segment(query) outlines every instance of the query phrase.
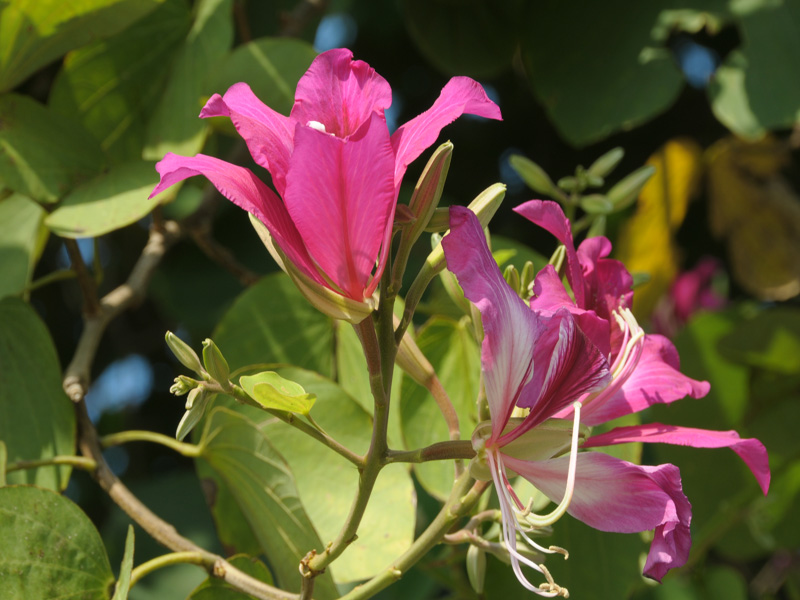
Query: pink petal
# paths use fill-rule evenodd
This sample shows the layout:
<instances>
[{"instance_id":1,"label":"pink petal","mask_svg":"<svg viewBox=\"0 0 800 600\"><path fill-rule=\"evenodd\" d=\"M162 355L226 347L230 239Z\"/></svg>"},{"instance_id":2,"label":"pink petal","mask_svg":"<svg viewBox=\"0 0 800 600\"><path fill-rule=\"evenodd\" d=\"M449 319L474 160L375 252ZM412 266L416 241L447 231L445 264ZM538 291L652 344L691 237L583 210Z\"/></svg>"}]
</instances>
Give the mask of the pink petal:
<instances>
[{"instance_id":1,"label":"pink petal","mask_svg":"<svg viewBox=\"0 0 800 600\"><path fill-rule=\"evenodd\" d=\"M582 447L594 447L633 442L664 443L701 448L731 448L750 469L766 496L769 488L770 474L767 452L763 444L755 438L741 439L736 431L715 431L653 423L645 425L622 427L615 428L608 432L591 437L584 443Z\"/></svg>"},{"instance_id":2,"label":"pink petal","mask_svg":"<svg viewBox=\"0 0 800 600\"><path fill-rule=\"evenodd\" d=\"M397 158L395 181L397 186L404 176L407 166L436 141L442 128L452 122L463 114L470 114L500 120L501 116L499 107L488 98L481 85L467 77L454 77L445 86L431 108L401 126L392 136L392 142Z\"/></svg>"},{"instance_id":3,"label":"pink petal","mask_svg":"<svg viewBox=\"0 0 800 600\"><path fill-rule=\"evenodd\" d=\"M347 296L359 301L363 299L388 228L392 227L396 198L393 176L394 158L384 117L374 113L362 129L346 141L324 132L298 124L294 138L295 146L288 175L284 199L287 208L310 254L320 267ZM375 277L379 279L383 266L382 262Z\"/></svg>"},{"instance_id":4,"label":"pink petal","mask_svg":"<svg viewBox=\"0 0 800 600\"><path fill-rule=\"evenodd\" d=\"M381 115L392 103L391 89L387 81L366 63L360 60L352 61L352 51L340 48L331 50L318 55L298 83L291 118L302 125L306 125L311 121L322 123L328 133L332 133L341 138L345 138L355 133L377 113Z\"/></svg>"},{"instance_id":5,"label":"pink petal","mask_svg":"<svg viewBox=\"0 0 800 600\"><path fill-rule=\"evenodd\" d=\"M541 326L534 347L533 378L524 388L517 402L517 406L532 409L521 425L501 437L497 443L502 445L510 442L573 403L585 394L605 386L610 378L608 362L599 351L576 325L575 318L567 311L562 309L551 318L540 318Z\"/></svg>"},{"instance_id":6,"label":"pink petal","mask_svg":"<svg viewBox=\"0 0 800 600\"><path fill-rule=\"evenodd\" d=\"M531 379L534 348L539 326L536 317L514 291L508 286L488 248L485 236L476 216L467 208L453 205L450 209L450 232L442 241L449 270L456 275L466 297L474 303L481 313L484 332L482 347L482 360L487 398L492 418L492 441L497 439L508 421L522 387Z\"/></svg>"},{"instance_id":7,"label":"pink petal","mask_svg":"<svg viewBox=\"0 0 800 600\"><path fill-rule=\"evenodd\" d=\"M578 307L587 308L585 300L584 284L580 265L578 261L572 236L570 223L557 203L552 201L532 200L520 205L513 209L516 212L551 233L565 246L567 263L567 279L572 287Z\"/></svg>"},{"instance_id":8,"label":"pink petal","mask_svg":"<svg viewBox=\"0 0 800 600\"><path fill-rule=\"evenodd\" d=\"M665 337L653 334L645 337L642 355L634 371L617 392L608 397L602 396L584 406L582 413L582 421L589 425L600 424L622 416L640 411L656 403L670 403L688 396L700 398L706 395L711 387L708 383L694 380L680 373L678 355L672 343Z\"/></svg>"},{"instance_id":9,"label":"pink petal","mask_svg":"<svg viewBox=\"0 0 800 600\"><path fill-rule=\"evenodd\" d=\"M552 265L547 265L537 273L533 287L534 296L530 299L530 308L535 311L542 311L546 314L551 314L560 308L565 308L575 315L578 320L578 324L581 329L604 356L608 357L610 350L610 329L608 320L599 317L592 311L587 311L576 306L574 302L570 297Z\"/></svg>"},{"instance_id":10,"label":"pink petal","mask_svg":"<svg viewBox=\"0 0 800 600\"><path fill-rule=\"evenodd\" d=\"M231 164L216 158L200 154L194 157L184 157L169 153L155 166L162 178L150 197L179 182L194 175L203 175L214 185L221 194L240 207L256 216L269 230L276 242L291 260L316 282L323 283L308 255L301 238L285 207L277 195L248 169Z\"/></svg>"},{"instance_id":11,"label":"pink petal","mask_svg":"<svg viewBox=\"0 0 800 600\"><path fill-rule=\"evenodd\" d=\"M213 117L230 117L233 124L246 143L255 162L269 171L272 176L273 182L279 194L284 194L285 180L293 145L294 124L291 119L274 111L258 99L246 83L237 83L230 87L223 97L213 94L199 115L204 118Z\"/></svg>"},{"instance_id":12,"label":"pink petal","mask_svg":"<svg viewBox=\"0 0 800 600\"><path fill-rule=\"evenodd\" d=\"M583 241L577 251L577 256L583 272L587 305L583 308L590 308L595 310L599 316L610 320L612 311L618 309L620 305L630 308L632 304L633 294L631 290L633 283L631 275L620 261L605 258L611 253L612 247L610 241L604 237L593 237Z\"/></svg>"},{"instance_id":13,"label":"pink petal","mask_svg":"<svg viewBox=\"0 0 800 600\"><path fill-rule=\"evenodd\" d=\"M690 536L691 506L682 491L679 472L675 465L645 466L635 465L602 453L591 452L579 454L575 488L568 512L585 523L598 530L625 533L631 533L655 529L655 534L644 570L645 575L660 580L668 570L686 564L691 543ZM542 461L526 461L503 455L503 462L507 467L523 476L556 503L563 498L569 460L568 456Z\"/></svg>"}]
</instances>

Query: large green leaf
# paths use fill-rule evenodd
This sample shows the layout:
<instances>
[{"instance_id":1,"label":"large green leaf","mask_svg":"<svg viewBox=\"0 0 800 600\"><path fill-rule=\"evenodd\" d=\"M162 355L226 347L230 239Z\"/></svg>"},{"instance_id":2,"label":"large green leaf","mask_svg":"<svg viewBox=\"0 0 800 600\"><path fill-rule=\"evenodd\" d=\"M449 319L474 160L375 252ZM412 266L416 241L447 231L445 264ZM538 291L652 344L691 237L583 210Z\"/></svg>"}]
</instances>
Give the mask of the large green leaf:
<instances>
[{"instance_id":1,"label":"large green leaf","mask_svg":"<svg viewBox=\"0 0 800 600\"><path fill-rule=\"evenodd\" d=\"M0 437L7 446L9 461L37 459L74 453L76 428L73 406L64 393L61 384L61 371L55 349L46 327L30 306L13 297L0 301L0 405ZM66 487L70 472L69 466L59 466L17 471L7 475L8 483L29 483L61 491Z\"/></svg>"},{"instance_id":2,"label":"large green leaf","mask_svg":"<svg viewBox=\"0 0 800 600\"><path fill-rule=\"evenodd\" d=\"M222 60L218 68L214 70L206 87L209 92L223 94L233 83L246 82L260 100L279 113L288 114L293 105L295 88L299 79L307 69L316 54L312 46L304 41L290 38L263 38L239 46Z\"/></svg>"},{"instance_id":3,"label":"large green leaf","mask_svg":"<svg viewBox=\"0 0 800 600\"><path fill-rule=\"evenodd\" d=\"M659 2L630 2L623 0L589 3L572 0L544 0L528 4L529 8L522 20L521 47L524 65L535 94L564 138L574 145L586 145L617 131L634 127L663 111L675 100L683 85L683 79L667 48L655 49L651 31L659 19L663 5ZM566 31L570 40L564 40Z\"/></svg>"},{"instance_id":4,"label":"large green leaf","mask_svg":"<svg viewBox=\"0 0 800 600\"><path fill-rule=\"evenodd\" d=\"M57 235L68 238L96 237L134 223L149 214L153 208L170 196L174 196L177 190L173 187L152 198L147 198L158 183L158 174L155 170L153 161L138 161L117 166L75 189L45 220L45 224Z\"/></svg>"},{"instance_id":5,"label":"large green leaf","mask_svg":"<svg viewBox=\"0 0 800 600\"><path fill-rule=\"evenodd\" d=\"M201 0L194 5L195 19L182 47L178 52L154 114L147 127L147 140L143 155L147 159L160 159L168 152L192 156L202 149L208 132L208 124L197 117L203 105L204 84L208 73L214 69L219 61L229 50L233 41L232 0Z\"/></svg>"},{"instance_id":6,"label":"large green leaf","mask_svg":"<svg viewBox=\"0 0 800 600\"><path fill-rule=\"evenodd\" d=\"M713 110L719 120L737 134L746 137L758 137L767 130L789 128L800 120L800 82L796 76L800 66L800 5L795 2L783 2L764 7L742 15L739 25L743 39L742 47L728 56L709 87L709 94Z\"/></svg>"},{"instance_id":7,"label":"large green leaf","mask_svg":"<svg viewBox=\"0 0 800 600\"><path fill-rule=\"evenodd\" d=\"M314 308L305 300L288 277L282 273L275 273L264 277L258 283L242 293L217 326L212 337L223 351L232 369L259 363L284 363L303 367L328 375L332 374L333 364L333 322Z\"/></svg>"},{"instance_id":8,"label":"large green leaf","mask_svg":"<svg viewBox=\"0 0 800 600\"><path fill-rule=\"evenodd\" d=\"M301 559L312 549L322 550L323 546L302 506L292 474L287 464L262 431L247 417L220 406L210 413L200 442L201 456L229 487L241 510L246 516L276 576L278 584L285 589L299 590L300 579L298 568ZM335 597L335 587L328 573L317 577L315 591L320 598Z\"/></svg>"},{"instance_id":9,"label":"large green leaf","mask_svg":"<svg viewBox=\"0 0 800 600\"><path fill-rule=\"evenodd\" d=\"M60 0L1 0L0 5L0 70L0 92L13 88L34 72L67 52L96 40L112 36L155 8L161 0L86 0L67 2Z\"/></svg>"},{"instance_id":10,"label":"large green leaf","mask_svg":"<svg viewBox=\"0 0 800 600\"><path fill-rule=\"evenodd\" d=\"M58 73L49 97L49 105L59 113L80 120L88 131L92 133L111 160L119 162L141 158L145 137L144 123L150 118L163 92L166 79L173 56L181 46L191 25L191 13L185 0L167 0L154 11L118 35L71 52L65 59L64 66Z\"/></svg>"},{"instance_id":11,"label":"large green leaf","mask_svg":"<svg viewBox=\"0 0 800 600\"><path fill-rule=\"evenodd\" d=\"M720 350L725 357L733 361L768 370L786 374L800 374L800 309L794 307L786 306L762 311L756 317L744 321L721 340Z\"/></svg>"},{"instance_id":12,"label":"large green leaf","mask_svg":"<svg viewBox=\"0 0 800 600\"><path fill-rule=\"evenodd\" d=\"M31 281L36 258L37 242L41 239L42 223L44 211L38 204L20 194L14 194L0 201L0 227L2 231L0 238L0 298L21 293Z\"/></svg>"},{"instance_id":13,"label":"large green leaf","mask_svg":"<svg viewBox=\"0 0 800 600\"><path fill-rule=\"evenodd\" d=\"M435 316L420 331L416 340L420 349L430 362L454 405L459 416L462 439L469 439L477 421L476 403L480 381L480 352L469 323L465 320L459 322ZM436 403L428 391L405 374L402 387L400 407L402 432L407 449L415 449L449 439L448 429ZM453 461L433 461L413 466L420 482L429 493L442 500L449 495L454 477Z\"/></svg>"},{"instance_id":14,"label":"large green leaf","mask_svg":"<svg viewBox=\"0 0 800 600\"><path fill-rule=\"evenodd\" d=\"M105 160L102 151L94 138L78 124L27 97L13 94L0 95L0 114L2 118L0 129L0 184L8 188L41 202L53 202L58 200L77 185L103 170Z\"/></svg>"},{"instance_id":15,"label":"large green leaf","mask_svg":"<svg viewBox=\"0 0 800 600\"><path fill-rule=\"evenodd\" d=\"M73 502L51 491L27 486L0 487L0 597L10 600L49 600L55 598L80 598L88 600L107 600L114 578L101 538L91 521Z\"/></svg>"}]
</instances>

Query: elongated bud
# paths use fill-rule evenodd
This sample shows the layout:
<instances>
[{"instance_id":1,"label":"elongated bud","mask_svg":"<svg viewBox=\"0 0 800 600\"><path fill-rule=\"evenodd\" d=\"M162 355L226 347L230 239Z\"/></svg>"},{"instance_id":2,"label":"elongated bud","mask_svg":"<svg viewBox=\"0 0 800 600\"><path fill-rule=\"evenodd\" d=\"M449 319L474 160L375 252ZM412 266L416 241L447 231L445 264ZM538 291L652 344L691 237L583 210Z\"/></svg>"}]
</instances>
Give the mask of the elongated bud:
<instances>
[{"instance_id":1,"label":"elongated bud","mask_svg":"<svg viewBox=\"0 0 800 600\"><path fill-rule=\"evenodd\" d=\"M543 169L536 163L521 155L512 155L509 159L510 165L519 175L528 187L540 193L552 196L555 186L551 179Z\"/></svg>"},{"instance_id":2,"label":"elongated bud","mask_svg":"<svg viewBox=\"0 0 800 600\"><path fill-rule=\"evenodd\" d=\"M519 273L514 265L507 265L504 270L503 275L505 280L514 291L518 292L520 288L520 277Z\"/></svg>"},{"instance_id":3,"label":"elongated bud","mask_svg":"<svg viewBox=\"0 0 800 600\"><path fill-rule=\"evenodd\" d=\"M532 294L532 284L535 278L535 269L533 263L530 261L526 261L523 267L520 277L520 296L526 301Z\"/></svg>"},{"instance_id":4,"label":"elongated bud","mask_svg":"<svg viewBox=\"0 0 800 600\"><path fill-rule=\"evenodd\" d=\"M474 545L470 545L467 551L466 562L466 567L469 580L474 591L478 594L482 594L484 590L486 569L486 555L484 550Z\"/></svg>"},{"instance_id":5,"label":"elongated bud","mask_svg":"<svg viewBox=\"0 0 800 600\"><path fill-rule=\"evenodd\" d=\"M606 231L606 224L607 220L605 215L598 215L594 220L587 233L587 238L590 237L604 236Z\"/></svg>"},{"instance_id":6,"label":"elongated bud","mask_svg":"<svg viewBox=\"0 0 800 600\"><path fill-rule=\"evenodd\" d=\"M602 194L588 194L590 195L583 196L580 201L580 207L586 212L590 214L599 214L603 215L611 213L614 209L614 206L606 196Z\"/></svg>"},{"instance_id":7,"label":"elongated bud","mask_svg":"<svg viewBox=\"0 0 800 600\"><path fill-rule=\"evenodd\" d=\"M188 369L199 374L203 374L204 370L199 358L193 349L172 332L167 331L165 337L166 342L172 352L182 365Z\"/></svg>"},{"instance_id":8,"label":"elongated bud","mask_svg":"<svg viewBox=\"0 0 800 600\"><path fill-rule=\"evenodd\" d=\"M182 441L201 419L209 403L215 394L207 392L203 387L193 389L186 406L187 408L176 430L176 439Z\"/></svg>"},{"instance_id":9,"label":"elongated bud","mask_svg":"<svg viewBox=\"0 0 800 600\"><path fill-rule=\"evenodd\" d=\"M643 188L655 171L655 167L647 165L634 171L620 181L609 190L607 197L617 211L622 210L634 202L638 197Z\"/></svg>"},{"instance_id":10,"label":"elongated bud","mask_svg":"<svg viewBox=\"0 0 800 600\"><path fill-rule=\"evenodd\" d=\"M205 367L211 378L227 389L230 385L229 381L230 371L228 364L221 352L214 342L210 339L203 340L203 359Z\"/></svg>"},{"instance_id":11,"label":"elongated bud","mask_svg":"<svg viewBox=\"0 0 800 600\"><path fill-rule=\"evenodd\" d=\"M614 170L624 156L624 150L620 147L615 147L604 154L594 161L587 171L590 176L605 178Z\"/></svg>"},{"instance_id":12,"label":"elongated bud","mask_svg":"<svg viewBox=\"0 0 800 600\"><path fill-rule=\"evenodd\" d=\"M430 380L435 376L435 370L414 341L406 333L403 337L397 351L396 360L397 365L416 382L424 387L428 388Z\"/></svg>"},{"instance_id":13,"label":"elongated bud","mask_svg":"<svg viewBox=\"0 0 800 600\"><path fill-rule=\"evenodd\" d=\"M250 221L265 246L280 267L292 280L304 297L317 309L331 318L344 320L354 324L358 323L371 314L377 306L377 295L370 298L366 298L361 302L341 295L315 282L296 267L292 261L287 259L283 252L274 242L271 235L264 224L250 213Z\"/></svg>"},{"instance_id":14,"label":"elongated bud","mask_svg":"<svg viewBox=\"0 0 800 600\"><path fill-rule=\"evenodd\" d=\"M403 234L412 244L422 234L435 212L440 201L451 161L453 149L453 144L448 141L437 148L428 162L415 188L408 207L417 220Z\"/></svg>"},{"instance_id":15,"label":"elongated bud","mask_svg":"<svg viewBox=\"0 0 800 600\"><path fill-rule=\"evenodd\" d=\"M552 265L555 269L560 274L564 263L566 252L565 246L562 244L560 244L553 253L550 258L548 264Z\"/></svg>"},{"instance_id":16,"label":"elongated bud","mask_svg":"<svg viewBox=\"0 0 800 600\"><path fill-rule=\"evenodd\" d=\"M170 388L170 393L177 396L182 396L197 388L199 382L183 375L180 375L174 379L174 383Z\"/></svg>"}]
</instances>

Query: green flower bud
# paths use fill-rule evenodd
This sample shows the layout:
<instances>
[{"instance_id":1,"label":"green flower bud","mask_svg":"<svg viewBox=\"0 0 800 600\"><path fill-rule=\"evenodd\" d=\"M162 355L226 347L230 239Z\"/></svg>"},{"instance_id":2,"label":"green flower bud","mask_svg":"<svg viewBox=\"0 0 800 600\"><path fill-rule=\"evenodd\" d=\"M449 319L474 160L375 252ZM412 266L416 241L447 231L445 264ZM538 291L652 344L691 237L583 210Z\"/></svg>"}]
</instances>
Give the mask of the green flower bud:
<instances>
[{"instance_id":1,"label":"green flower bud","mask_svg":"<svg viewBox=\"0 0 800 600\"><path fill-rule=\"evenodd\" d=\"M467 551L466 562L466 567L469 580L474 591L478 594L482 594L484 589L486 570L486 554L484 550L474 545L470 545Z\"/></svg>"},{"instance_id":2,"label":"green flower bud","mask_svg":"<svg viewBox=\"0 0 800 600\"><path fill-rule=\"evenodd\" d=\"M505 280L516 293L520 288L520 277L519 273L514 265L507 265L504 270L503 275Z\"/></svg>"},{"instance_id":3,"label":"green flower bud","mask_svg":"<svg viewBox=\"0 0 800 600\"><path fill-rule=\"evenodd\" d=\"M229 377L230 371L228 364L221 352L211 339L205 339L203 342L203 360L205 367L212 379L216 381L225 389L230 387Z\"/></svg>"},{"instance_id":4,"label":"green flower bud","mask_svg":"<svg viewBox=\"0 0 800 600\"><path fill-rule=\"evenodd\" d=\"M562 244L560 244L553 253L550 259L549 258L548 264L553 265L556 271L560 273L564 263L566 252L565 246Z\"/></svg>"},{"instance_id":5,"label":"green flower bud","mask_svg":"<svg viewBox=\"0 0 800 600\"><path fill-rule=\"evenodd\" d=\"M186 368L199 374L203 374L204 370L199 358L192 348L177 336L171 332L167 330L165 337L166 342L173 354Z\"/></svg>"},{"instance_id":6,"label":"green flower bud","mask_svg":"<svg viewBox=\"0 0 800 600\"><path fill-rule=\"evenodd\" d=\"M174 383L169 390L171 394L178 396L184 395L197 388L199 382L183 375L180 375L174 379Z\"/></svg>"},{"instance_id":7,"label":"green flower bud","mask_svg":"<svg viewBox=\"0 0 800 600\"><path fill-rule=\"evenodd\" d=\"M415 223L407 229L403 236L412 243L422 234L435 212L440 201L451 161L453 149L453 144L448 141L437 148L428 162L415 188L408 207L416 219Z\"/></svg>"},{"instance_id":8,"label":"green flower bud","mask_svg":"<svg viewBox=\"0 0 800 600\"><path fill-rule=\"evenodd\" d=\"M533 263L530 261L526 261L523 267L520 277L520 296L526 300L532 295L532 285L535 278L535 269Z\"/></svg>"},{"instance_id":9,"label":"green flower bud","mask_svg":"<svg viewBox=\"0 0 800 600\"><path fill-rule=\"evenodd\" d=\"M512 155L509 160L509 164L518 174L522 178L526 185L535 191L547 195L553 195L553 189L555 186L550 178L547 174L539 165L527 158L521 155Z\"/></svg>"},{"instance_id":10,"label":"green flower bud","mask_svg":"<svg viewBox=\"0 0 800 600\"><path fill-rule=\"evenodd\" d=\"M624 178L611 188L607 194L608 199L614 206L615 210L620 211L632 204L638 197L642 189L655 172L655 166L646 165L636 170Z\"/></svg>"},{"instance_id":11,"label":"green flower bud","mask_svg":"<svg viewBox=\"0 0 800 600\"><path fill-rule=\"evenodd\" d=\"M191 391L189 400L187 400L187 410L184 414L176 430L176 438L181 442L197 424L203 416L206 409L210 401L215 395L207 392L204 388L198 387Z\"/></svg>"},{"instance_id":12,"label":"green flower bud","mask_svg":"<svg viewBox=\"0 0 800 600\"><path fill-rule=\"evenodd\" d=\"M593 177L605 178L614 170L624 155L624 150L620 147L615 147L598 158L588 169L588 174Z\"/></svg>"},{"instance_id":13,"label":"green flower bud","mask_svg":"<svg viewBox=\"0 0 800 600\"><path fill-rule=\"evenodd\" d=\"M590 195L583 196L580 201L580 207L586 212L590 214L599 214L603 215L611 213L615 207L606 196L602 194L588 194Z\"/></svg>"}]
</instances>

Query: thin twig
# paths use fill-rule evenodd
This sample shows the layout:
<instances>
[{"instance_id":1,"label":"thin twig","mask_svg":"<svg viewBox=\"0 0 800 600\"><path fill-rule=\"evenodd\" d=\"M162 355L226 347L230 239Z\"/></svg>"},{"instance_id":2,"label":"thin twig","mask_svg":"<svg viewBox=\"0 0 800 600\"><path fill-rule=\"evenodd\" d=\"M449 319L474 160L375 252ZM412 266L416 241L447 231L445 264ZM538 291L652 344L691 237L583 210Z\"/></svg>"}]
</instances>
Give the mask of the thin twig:
<instances>
[{"instance_id":1,"label":"thin twig","mask_svg":"<svg viewBox=\"0 0 800 600\"><path fill-rule=\"evenodd\" d=\"M61 455L57 455L46 459L22 460L7 464L5 471L7 472L37 468L47 466L66 465L82 469L91 472L97 468L97 463L92 459L81 456Z\"/></svg>"},{"instance_id":2,"label":"thin twig","mask_svg":"<svg viewBox=\"0 0 800 600\"><path fill-rule=\"evenodd\" d=\"M75 273L83 296L84 302L83 312L89 318L96 316L100 311L100 306L98 300L96 285L84 261L77 243L74 239L64 238L63 242L71 262L71 268Z\"/></svg>"},{"instance_id":3,"label":"thin twig","mask_svg":"<svg viewBox=\"0 0 800 600\"><path fill-rule=\"evenodd\" d=\"M298 37L303 31L310 21L318 14L323 14L327 6L327 0L300 0L294 8L289 12L283 12L281 15L282 24L279 36L286 37Z\"/></svg>"}]
</instances>

